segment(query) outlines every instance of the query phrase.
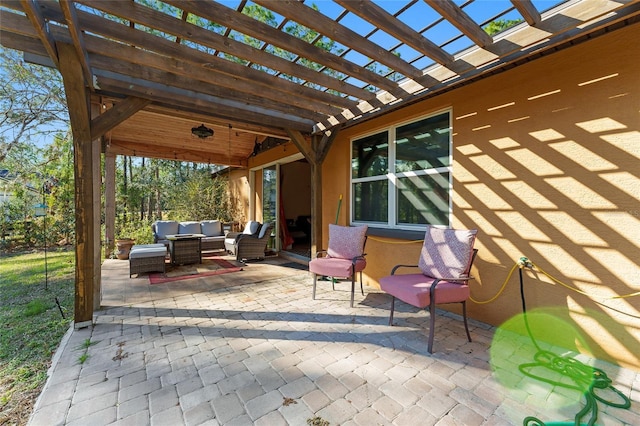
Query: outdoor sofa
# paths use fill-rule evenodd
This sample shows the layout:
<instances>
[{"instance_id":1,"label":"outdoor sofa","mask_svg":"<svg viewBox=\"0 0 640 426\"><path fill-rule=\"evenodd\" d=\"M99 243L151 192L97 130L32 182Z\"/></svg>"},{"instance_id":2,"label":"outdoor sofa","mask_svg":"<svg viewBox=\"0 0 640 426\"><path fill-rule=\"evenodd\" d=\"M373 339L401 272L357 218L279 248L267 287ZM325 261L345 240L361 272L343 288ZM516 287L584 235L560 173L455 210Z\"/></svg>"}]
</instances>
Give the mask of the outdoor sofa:
<instances>
[{"instance_id":1,"label":"outdoor sofa","mask_svg":"<svg viewBox=\"0 0 640 426\"><path fill-rule=\"evenodd\" d=\"M185 221L181 222L169 220L170 221L157 221L152 224L152 230L154 239L154 243L161 243L168 247L169 241L165 236L170 235L199 234L205 235L201 239L201 251L225 250L225 235L223 229L223 224L218 220L190 221Z\"/></svg>"}]
</instances>

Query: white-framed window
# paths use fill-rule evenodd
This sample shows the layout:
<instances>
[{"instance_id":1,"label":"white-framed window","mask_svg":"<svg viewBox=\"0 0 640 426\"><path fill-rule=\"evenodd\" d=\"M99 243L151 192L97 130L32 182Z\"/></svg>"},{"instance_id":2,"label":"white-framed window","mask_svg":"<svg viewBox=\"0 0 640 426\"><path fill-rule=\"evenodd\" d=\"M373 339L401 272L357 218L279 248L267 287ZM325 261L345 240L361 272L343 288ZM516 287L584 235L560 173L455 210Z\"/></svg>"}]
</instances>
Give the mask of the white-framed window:
<instances>
[{"instance_id":1,"label":"white-framed window","mask_svg":"<svg viewBox=\"0 0 640 426\"><path fill-rule=\"evenodd\" d=\"M436 113L410 122L398 124L378 132L351 139L351 163L352 167L351 184L351 221L355 224L367 224L374 227L406 229L424 228L426 224L450 226L451 206L452 174L451 166L452 162L451 110Z\"/></svg>"}]
</instances>

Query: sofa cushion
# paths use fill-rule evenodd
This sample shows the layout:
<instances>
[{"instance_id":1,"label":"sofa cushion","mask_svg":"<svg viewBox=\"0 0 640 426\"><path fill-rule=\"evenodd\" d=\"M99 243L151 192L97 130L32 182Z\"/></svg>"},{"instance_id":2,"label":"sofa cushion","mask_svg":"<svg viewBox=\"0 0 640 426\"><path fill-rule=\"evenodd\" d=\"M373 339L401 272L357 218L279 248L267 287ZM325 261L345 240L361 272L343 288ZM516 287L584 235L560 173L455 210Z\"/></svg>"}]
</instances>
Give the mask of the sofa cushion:
<instances>
[{"instance_id":1,"label":"sofa cushion","mask_svg":"<svg viewBox=\"0 0 640 426\"><path fill-rule=\"evenodd\" d=\"M200 222L201 226L201 233L208 237L219 236L223 235L222 224L219 220L209 220Z\"/></svg>"},{"instance_id":2,"label":"sofa cushion","mask_svg":"<svg viewBox=\"0 0 640 426\"><path fill-rule=\"evenodd\" d=\"M201 232L201 227L200 222L190 221L186 222L180 222L179 226L179 230L178 233L181 234L200 234Z\"/></svg>"},{"instance_id":3,"label":"sofa cushion","mask_svg":"<svg viewBox=\"0 0 640 426\"><path fill-rule=\"evenodd\" d=\"M156 239L161 240L166 239L166 235L178 234L179 230L179 223L176 221L155 221Z\"/></svg>"},{"instance_id":4,"label":"sofa cushion","mask_svg":"<svg viewBox=\"0 0 640 426\"><path fill-rule=\"evenodd\" d=\"M367 225L352 227L348 227L331 224L329 224L329 240L327 252L329 256L350 259L362 255L367 231Z\"/></svg>"},{"instance_id":5,"label":"sofa cushion","mask_svg":"<svg viewBox=\"0 0 640 426\"><path fill-rule=\"evenodd\" d=\"M161 244L147 244L145 245L134 245L131 250L129 255L129 259L145 258L156 257L165 257L167 253L166 247Z\"/></svg>"},{"instance_id":6,"label":"sofa cushion","mask_svg":"<svg viewBox=\"0 0 640 426\"><path fill-rule=\"evenodd\" d=\"M260 228L260 223L256 221L249 221L245 226L244 231L243 229L243 234L247 234L252 235L256 234Z\"/></svg>"}]
</instances>

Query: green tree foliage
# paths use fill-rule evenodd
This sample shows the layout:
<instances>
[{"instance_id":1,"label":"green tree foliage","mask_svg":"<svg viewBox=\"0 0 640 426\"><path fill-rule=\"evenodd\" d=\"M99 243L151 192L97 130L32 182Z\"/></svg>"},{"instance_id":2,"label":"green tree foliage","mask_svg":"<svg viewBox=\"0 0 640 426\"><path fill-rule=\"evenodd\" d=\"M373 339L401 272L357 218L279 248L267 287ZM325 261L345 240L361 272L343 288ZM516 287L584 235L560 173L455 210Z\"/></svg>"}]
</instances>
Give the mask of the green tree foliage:
<instances>
[{"instance_id":1,"label":"green tree foliage","mask_svg":"<svg viewBox=\"0 0 640 426\"><path fill-rule=\"evenodd\" d=\"M19 145L31 145L46 135L50 135L58 131L61 125L64 129L68 121L65 95L61 77L57 70L24 63L19 52L1 47L0 48L0 161L4 160L9 151Z\"/></svg>"},{"instance_id":2,"label":"green tree foliage","mask_svg":"<svg viewBox=\"0 0 640 426\"><path fill-rule=\"evenodd\" d=\"M522 19L510 20L506 20L502 19L500 20L496 20L491 22L484 27L485 32L491 36L503 31L516 25L524 21Z\"/></svg>"}]
</instances>

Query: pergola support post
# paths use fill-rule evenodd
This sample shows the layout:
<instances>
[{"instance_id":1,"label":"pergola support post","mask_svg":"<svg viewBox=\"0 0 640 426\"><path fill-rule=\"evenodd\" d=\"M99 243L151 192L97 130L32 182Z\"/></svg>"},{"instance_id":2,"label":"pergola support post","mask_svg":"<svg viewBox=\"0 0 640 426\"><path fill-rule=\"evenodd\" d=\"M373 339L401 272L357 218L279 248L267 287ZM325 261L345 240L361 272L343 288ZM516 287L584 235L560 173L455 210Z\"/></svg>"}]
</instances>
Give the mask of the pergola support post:
<instances>
[{"instance_id":1,"label":"pergola support post","mask_svg":"<svg viewBox=\"0 0 640 426\"><path fill-rule=\"evenodd\" d=\"M315 257L316 253L321 249L323 231L322 220L322 166L323 162L339 132L340 128L335 126L329 133L324 133L321 137L317 135L312 136L311 144L306 141L300 132L288 129L287 132L292 141L304 156L311 166L311 258Z\"/></svg>"},{"instance_id":2,"label":"pergola support post","mask_svg":"<svg viewBox=\"0 0 640 426\"><path fill-rule=\"evenodd\" d=\"M317 252L322 249L322 164L312 164L311 165L311 238L311 258L315 258Z\"/></svg>"},{"instance_id":3,"label":"pergola support post","mask_svg":"<svg viewBox=\"0 0 640 426\"><path fill-rule=\"evenodd\" d=\"M63 78L73 137L74 155L75 209L76 258L74 327L80 328L92 325L94 306L95 290L100 291L100 259L96 260L96 254L100 252L99 223L95 218L99 216L99 202L97 215L95 214L96 204L99 194L95 194L96 183L94 174L99 167L99 148L97 149L98 155L95 155L96 149L91 139L89 91L84 82L83 69L73 46L66 44L57 44L60 61L60 71ZM94 165L98 157L98 165Z\"/></svg>"},{"instance_id":4,"label":"pergola support post","mask_svg":"<svg viewBox=\"0 0 640 426\"><path fill-rule=\"evenodd\" d=\"M110 258L114 252L115 242L115 195L116 155L112 153L106 153L104 165L105 181L104 191L105 193L105 258Z\"/></svg>"}]
</instances>

